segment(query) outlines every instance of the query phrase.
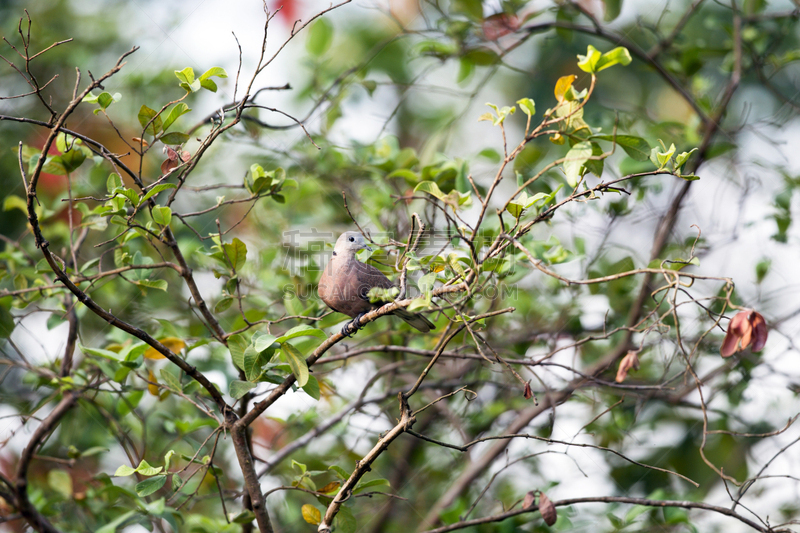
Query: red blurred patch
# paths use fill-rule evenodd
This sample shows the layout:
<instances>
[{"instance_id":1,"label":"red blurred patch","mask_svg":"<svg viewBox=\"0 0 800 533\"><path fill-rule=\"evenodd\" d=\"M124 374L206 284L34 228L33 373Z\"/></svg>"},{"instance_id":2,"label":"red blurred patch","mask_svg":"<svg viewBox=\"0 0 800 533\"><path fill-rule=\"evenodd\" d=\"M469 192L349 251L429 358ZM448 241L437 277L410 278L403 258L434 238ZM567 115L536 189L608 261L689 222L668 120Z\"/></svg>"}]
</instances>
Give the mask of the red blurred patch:
<instances>
[{"instance_id":1,"label":"red blurred patch","mask_svg":"<svg viewBox=\"0 0 800 533\"><path fill-rule=\"evenodd\" d=\"M282 19L285 24L291 27L299 17L302 6L301 2L298 0L274 0L270 5L270 11L273 12L278 9L280 9L277 16Z\"/></svg>"}]
</instances>

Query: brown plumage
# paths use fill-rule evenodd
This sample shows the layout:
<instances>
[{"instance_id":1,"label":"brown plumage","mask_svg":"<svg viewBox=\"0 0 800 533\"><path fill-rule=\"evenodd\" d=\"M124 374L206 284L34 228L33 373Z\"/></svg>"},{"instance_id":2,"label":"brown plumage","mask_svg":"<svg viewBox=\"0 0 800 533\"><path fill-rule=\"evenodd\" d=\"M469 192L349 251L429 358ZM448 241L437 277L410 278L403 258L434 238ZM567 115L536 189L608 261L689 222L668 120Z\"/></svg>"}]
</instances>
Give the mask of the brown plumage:
<instances>
[{"instance_id":1,"label":"brown plumage","mask_svg":"<svg viewBox=\"0 0 800 533\"><path fill-rule=\"evenodd\" d=\"M345 232L338 238L331 258L324 270L318 286L318 295L330 308L354 318L342 328L342 333L346 335L354 333L358 328L358 321L362 315L380 306L370 302L367 295L372 287L387 289L395 286L386 276L373 266L360 262L356 257L356 252L368 247L360 232ZM392 313L422 332L428 332L436 327L425 317L400 308Z\"/></svg>"}]
</instances>

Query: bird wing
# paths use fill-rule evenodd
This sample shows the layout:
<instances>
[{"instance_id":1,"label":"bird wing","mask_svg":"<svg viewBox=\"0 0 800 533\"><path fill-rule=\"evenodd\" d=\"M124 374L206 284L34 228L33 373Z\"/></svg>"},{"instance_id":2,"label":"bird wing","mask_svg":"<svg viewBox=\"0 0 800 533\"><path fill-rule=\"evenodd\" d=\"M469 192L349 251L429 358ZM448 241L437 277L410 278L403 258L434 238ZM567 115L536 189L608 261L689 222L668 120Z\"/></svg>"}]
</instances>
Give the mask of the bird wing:
<instances>
[{"instance_id":1,"label":"bird wing","mask_svg":"<svg viewBox=\"0 0 800 533\"><path fill-rule=\"evenodd\" d=\"M354 270L356 278L358 282L358 294L363 299L368 300L368 293L370 289L376 287L386 289L393 287L394 285L383 273L373 266L365 263L356 262Z\"/></svg>"}]
</instances>

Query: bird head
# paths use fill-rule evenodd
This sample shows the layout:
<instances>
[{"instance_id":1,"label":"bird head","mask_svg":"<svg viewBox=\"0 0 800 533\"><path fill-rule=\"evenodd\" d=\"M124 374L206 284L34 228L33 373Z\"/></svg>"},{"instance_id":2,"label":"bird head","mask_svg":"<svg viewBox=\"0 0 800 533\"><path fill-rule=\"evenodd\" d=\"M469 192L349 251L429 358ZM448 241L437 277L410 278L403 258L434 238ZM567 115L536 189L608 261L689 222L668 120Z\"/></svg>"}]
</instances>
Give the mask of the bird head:
<instances>
[{"instance_id":1,"label":"bird head","mask_svg":"<svg viewBox=\"0 0 800 533\"><path fill-rule=\"evenodd\" d=\"M367 245L366 241L361 233L354 231L349 231L342 234L337 240L334 249L337 255L340 254L354 254L360 250L365 248L371 251L371 248Z\"/></svg>"}]
</instances>

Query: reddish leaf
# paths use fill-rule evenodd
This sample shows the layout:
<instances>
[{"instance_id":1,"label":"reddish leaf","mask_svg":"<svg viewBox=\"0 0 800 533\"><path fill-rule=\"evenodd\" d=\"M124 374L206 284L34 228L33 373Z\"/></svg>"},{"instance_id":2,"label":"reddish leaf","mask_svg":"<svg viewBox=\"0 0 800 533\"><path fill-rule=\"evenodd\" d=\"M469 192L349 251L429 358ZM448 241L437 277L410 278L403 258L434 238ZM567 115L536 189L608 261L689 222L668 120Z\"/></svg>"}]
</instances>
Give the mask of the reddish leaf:
<instances>
[{"instance_id":1,"label":"reddish leaf","mask_svg":"<svg viewBox=\"0 0 800 533\"><path fill-rule=\"evenodd\" d=\"M557 518L556 510L554 505L548 497L542 492L540 492L539 501L539 510L545 522L548 526L552 526L556 522Z\"/></svg>"},{"instance_id":2,"label":"reddish leaf","mask_svg":"<svg viewBox=\"0 0 800 533\"><path fill-rule=\"evenodd\" d=\"M526 382L524 387L524 391L523 395L525 399L529 399L533 396L531 388L529 382Z\"/></svg>"},{"instance_id":3,"label":"reddish leaf","mask_svg":"<svg viewBox=\"0 0 800 533\"><path fill-rule=\"evenodd\" d=\"M530 491L525 495L522 506L525 509L532 507L535 503L535 493L532 491Z\"/></svg>"},{"instance_id":4,"label":"reddish leaf","mask_svg":"<svg viewBox=\"0 0 800 533\"><path fill-rule=\"evenodd\" d=\"M504 36L517 30L520 25L519 19L515 16L504 13L498 13L488 17L483 21L482 28L486 39L494 41Z\"/></svg>"},{"instance_id":5,"label":"reddish leaf","mask_svg":"<svg viewBox=\"0 0 800 533\"><path fill-rule=\"evenodd\" d=\"M179 163L177 160L171 159L166 159L161 165L161 172L163 176L169 173L173 170L178 167Z\"/></svg>"},{"instance_id":6,"label":"reddish leaf","mask_svg":"<svg viewBox=\"0 0 800 533\"><path fill-rule=\"evenodd\" d=\"M180 157L184 162L188 162L190 160L191 156L190 152L185 150L180 153Z\"/></svg>"},{"instance_id":7,"label":"reddish leaf","mask_svg":"<svg viewBox=\"0 0 800 533\"><path fill-rule=\"evenodd\" d=\"M737 352L745 349L752 344L752 351L756 352L762 350L766 342L768 334L765 321L762 315L753 310L745 310L738 313L731 319L726 336L719 351L723 357L728 357Z\"/></svg>"},{"instance_id":8,"label":"reddish leaf","mask_svg":"<svg viewBox=\"0 0 800 533\"><path fill-rule=\"evenodd\" d=\"M754 317L750 320L753 327L754 334L753 337L753 343L751 349L754 352L760 352L764 347L767 340L767 328L765 320L762 315L754 311L753 312Z\"/></svg>"},{"instance_id":9,"label":"reddish leaf","mask_svg":"<svg viewBox=\"0 0 800 533\"><path fill-rule=\"evenodd\" d=\"M638 370L639 368L638 351L630 350L620 362L616 378L616 382L621 383L626 379L629 369Z\"/></svg>"}]
</instances>

